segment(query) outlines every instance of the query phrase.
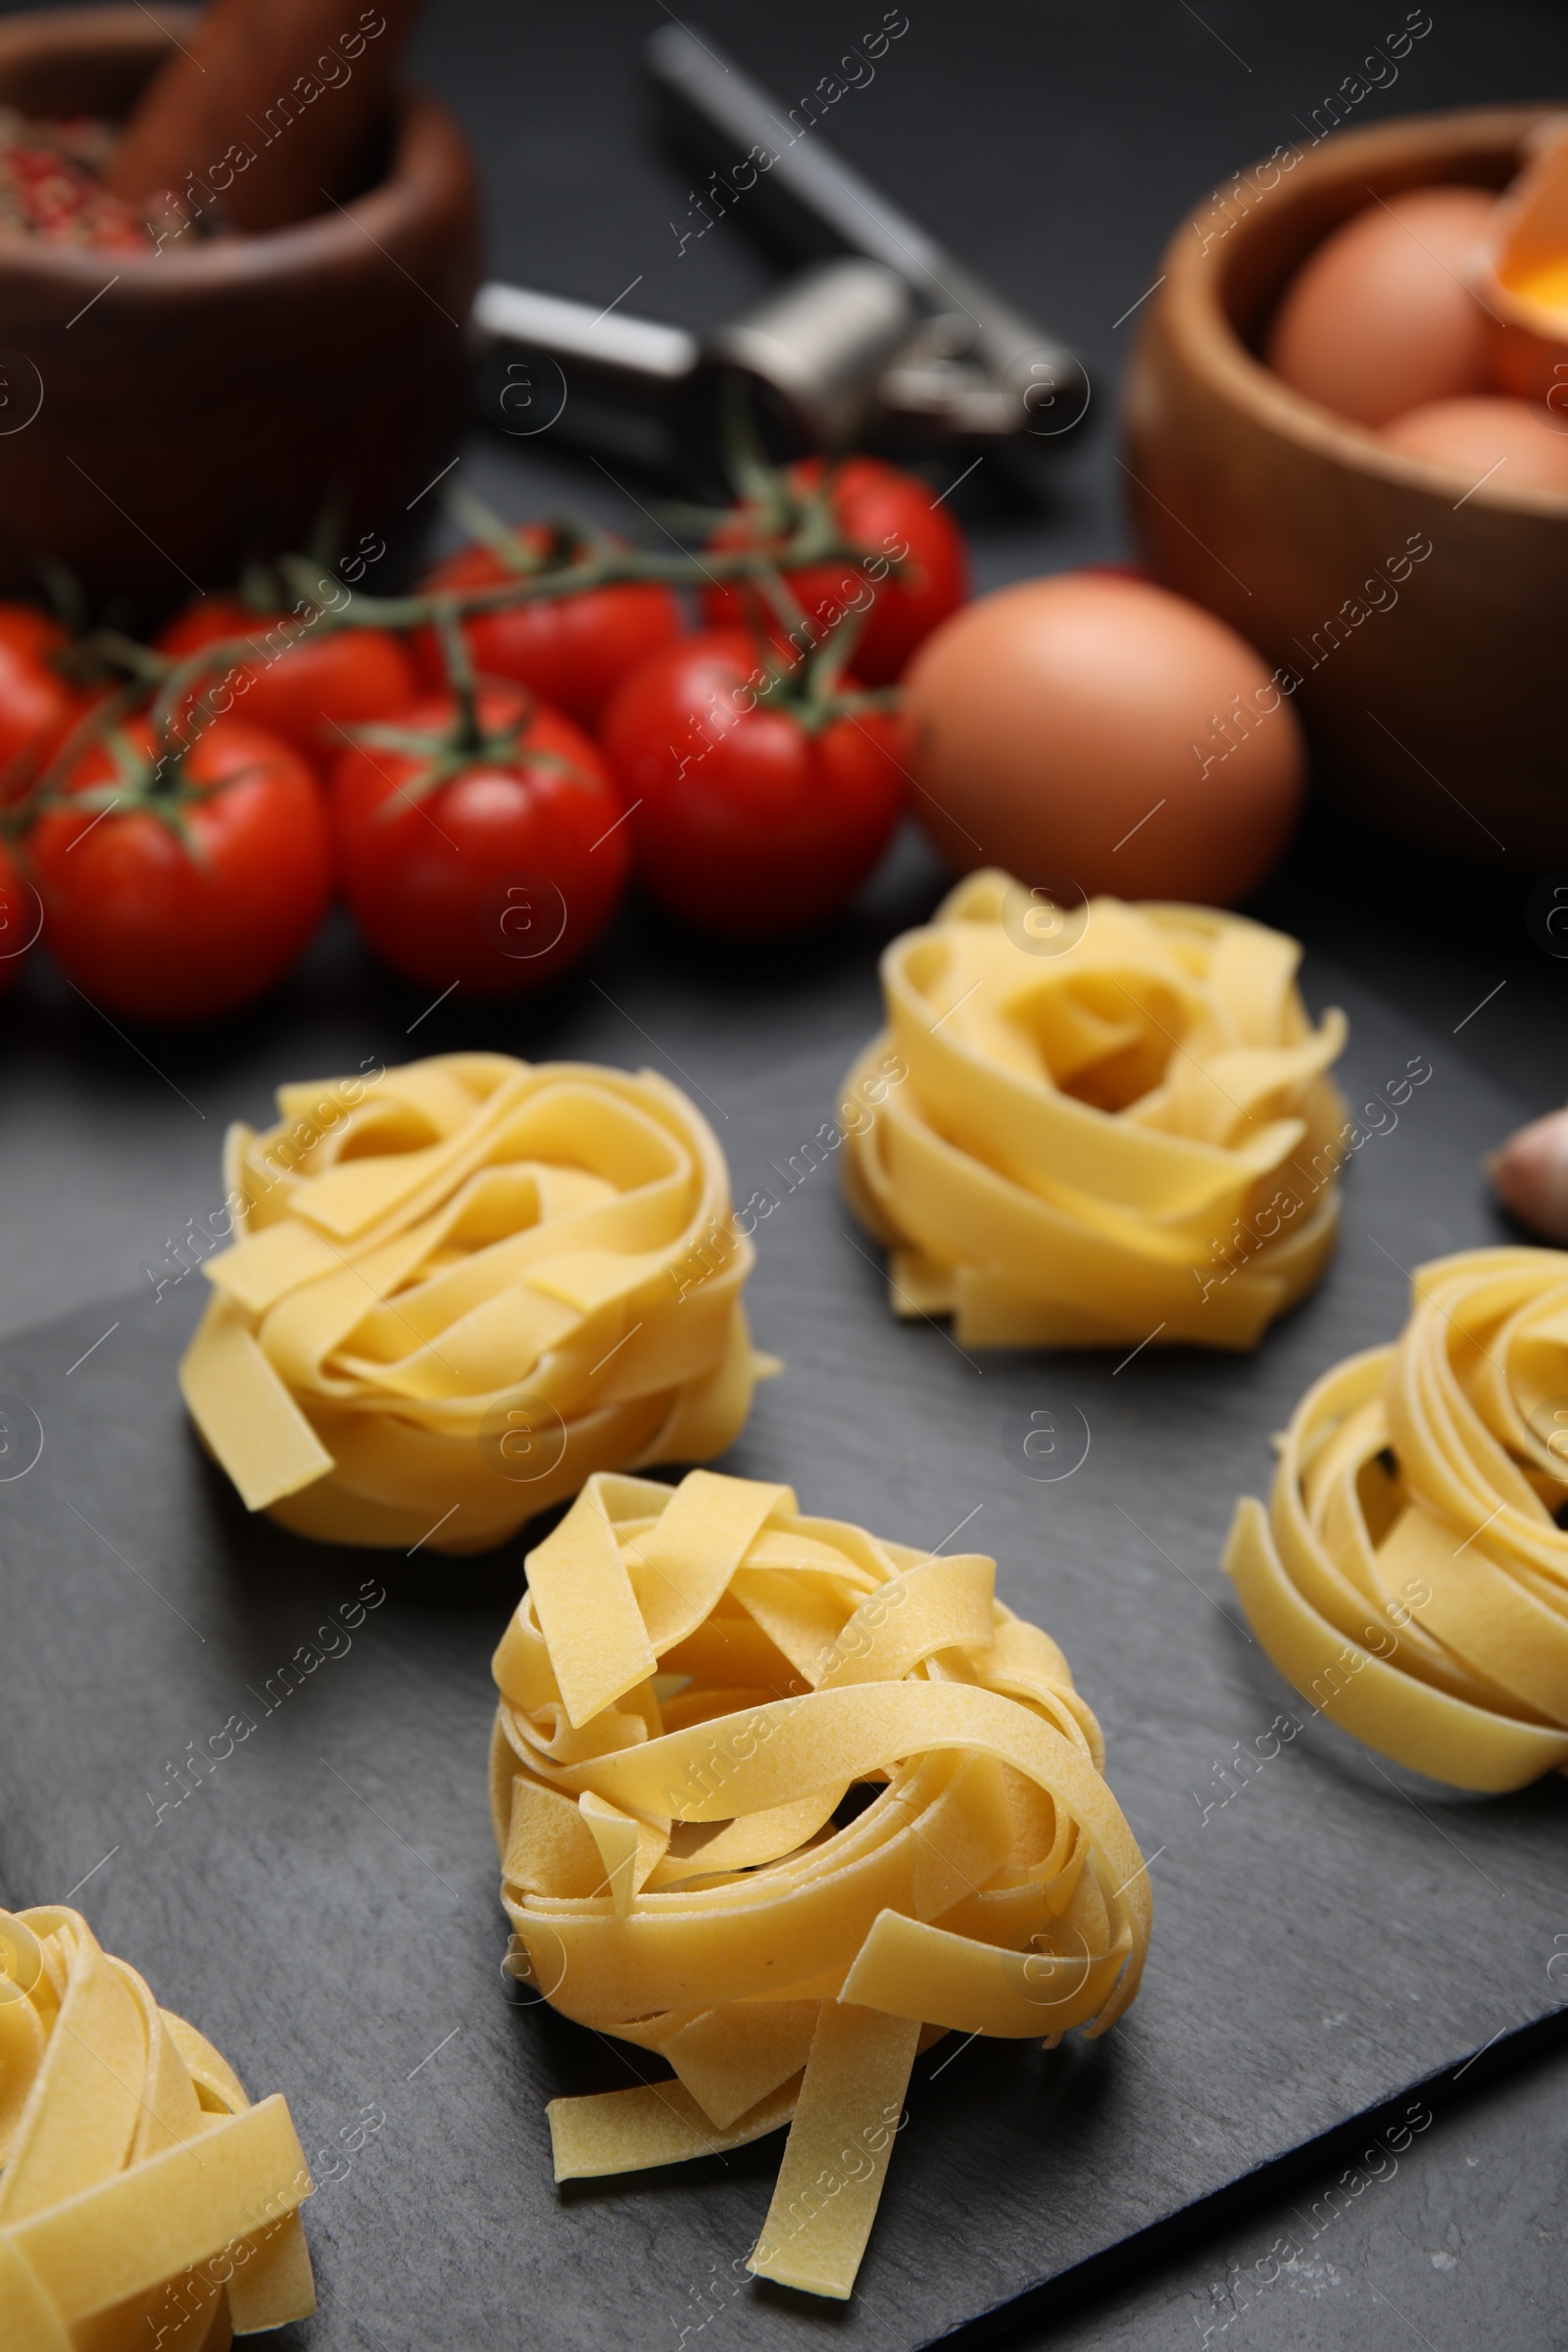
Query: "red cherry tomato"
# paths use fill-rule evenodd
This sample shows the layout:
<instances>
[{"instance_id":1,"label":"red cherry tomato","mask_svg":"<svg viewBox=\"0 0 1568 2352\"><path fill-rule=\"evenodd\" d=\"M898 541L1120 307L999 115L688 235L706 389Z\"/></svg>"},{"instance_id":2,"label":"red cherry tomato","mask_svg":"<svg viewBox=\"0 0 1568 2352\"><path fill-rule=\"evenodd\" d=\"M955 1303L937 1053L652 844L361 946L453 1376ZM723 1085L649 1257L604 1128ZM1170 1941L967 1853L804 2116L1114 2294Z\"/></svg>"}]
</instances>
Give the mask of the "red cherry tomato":
<instances>
[{"instance_id":1,"label":"red cherry tomato","mask_svg":"<svg viewBox=\"0 0 1568 2352\"><path fill-rule=\"evenodd\" d=\"M326 908L332 882L331 844L320 791L307 763L282 740L238 721L217 718L160 780L150 781L157 747L146 719L127 719L120 740L137 759L133 773L101 744L86 752L67 779L66 796L91 795L84 807L47 807L27 835L27 852L44 905L46 944L64 972L97 1006L130 1017L178 1022L206 1019L247 1004L279 979L311 938ZM119 793L117 808L97 807Z\"/></svg>"},{"instance_id":2,"label":"red cherry tomato","mask_svg":"<svg viewBox=\"0 0 1568 2352\"><path fill-rule=\"evenodd\" d=\"M758 704L756 687L764 674L753 640L742 630L693 636L654 657L626 681L608 710L601 738L634 812L635 871L647 893L675 913L722 934L778 934L813 922L839 907L875 865L897 822L904 797L898 723L889 713L867 710L811 727L788 702Z\"/></svg>"},{"instance_id":3,"label":"red cherry tomato","mask_svg":"<svg viewBox=\"0 0 1568 2352\"><path fill-rule=\"evenodd\" d=\"M963 539L946 509L934 505L927 484L872 458L855 457L828 470L820 457L804 461L787 470L787 491L799 500L829 481L832 510L843 537L884 568L881 578L865 579L847 562L823 563L785 575L813 629L815 641L869 595L872 607L851 654L856 675L870 686L894 683L922 640L968 597L968 564ZM777 531L759 506L740 506L720 526L710 543L714 550L777 544ZM710 626L734 625L746 608L736 589L727 584L704 591L703 615Z\"/></svg>"},{"instance_id":4,"label":"red cherry tomato","mask_svg":"<svg viewBox=\"0 0 1568 2352\"><path fill-rule=\"evenodd\" d=\"M407 652L395 636L377 628L347 628L315 635L309 623L278 614L259 614L233 598L215 594L196 601L163 629L156 641L157 649L177 661L225 637L249 637L260 658L203 681L195 701L221 715L228 714L282 738L324 772L345 747L348 728L393 716L416 697L419 681ZM285 645L284 628L299 641Z\"/></svg>"},{"instance_id":5,"label":"red cherry tomato","mask_svg":"<svg viewBox=\"0 0 1568 2352\"><path fill-rule=\"evenodd\" d=\"M19 602L0 602L0 643L21 654L41 662L64 650L70 642L69 634L59 621L36 607Z\"/></svg>"},{"instance_id":6,"label":"red cherry tomato","mask_svg":"<svg viewBox=\"0 0 1568 2352\"><path fill-rule=\"evenodd\" d=\"M592 731L610 695L629 669L681 633L681 611L670 589L650 583L609 586L471 615L463 624L473 666L481 675L510 679L531 690ZM490 586L520 575L490 548L475 544L440 564L423 583L427 591ZM421 629L413 641L420 669L434 688L445 688L447 672L433 631ZM532 524L514 534L524 567L549 551L553 535L545 526Z\"/></svg>"},{"instance_id":7,"label":"red cherry tomato","mask_svg":"<svg viewBox=\"0 0 1568 2352\"><path fill-rule=\"evenodd\" d=\"M624 804L599 749L569 720L510 684L481 687L475 699L479 744L461 745L459 702L449 694L418 703L399 720L398 733L426 739L422 750L372 744L345 752L330 777L330 807L349 905L365 937L389 965L425 985L495 995L529 989L580 959L608 923L622 894L631 858Z\"/></svg>"},{"instance_id":8,"label":"red cherry tomato","mask_svg":"<svg viewBox=\"0 0 1568 2352\"><path fill-rule=\"evenodd\" d=\"M25 749L44 757L58 746L92 699L63 677L53 659L71 643L68 632L53 618L24 604L0 603L0 768Z\"/></svg>"},{"instance_id":9,"label":"red cherry tomato","mask_svg":"<svg viewBox=\"0 0 1568 2352\"><path fill-rule=\"evenodd\" d=\"M22 878L5 850L0 848L0 994L16 980L26 953L36 939L41 923L41 910L37 892Z\"/></svg>"}]
</instances>

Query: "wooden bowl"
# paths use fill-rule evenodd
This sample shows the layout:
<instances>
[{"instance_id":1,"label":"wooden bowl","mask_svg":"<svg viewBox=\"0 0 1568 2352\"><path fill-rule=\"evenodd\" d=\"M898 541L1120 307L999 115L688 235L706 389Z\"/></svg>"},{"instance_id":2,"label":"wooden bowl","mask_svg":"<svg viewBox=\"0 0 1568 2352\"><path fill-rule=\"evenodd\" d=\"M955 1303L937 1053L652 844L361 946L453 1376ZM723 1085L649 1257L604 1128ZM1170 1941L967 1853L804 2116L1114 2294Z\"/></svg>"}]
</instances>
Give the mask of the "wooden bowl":
<instances>
[{"instance_id":1,"label":"wooden bowl","mask_svg":"<svg viewBox=\"0 0 1568 2352\"><path fill-rule=\"evenodd\" d=\"M469 154L456 122L432 99L407 91L388 124L384 177L349 204L276 233L203 242L190 230L144 256L0 241L0 593L38 587L40 558L65 563L94 600L150 620L201 588L233 582L248 559L303 545L331 503L335 556L371 534L389 546L364 584L387 583L427 512L408 505L454 454L467 400L466 319L479 270L478 201ZM84 114L119 120L194 11L126 5L24 15L0 22L0 103L40 118Z\"/></svg>"},{"instance_id":2,"label":"wooden bowl","mask_svg":"<svg viewBox=\"0 0 1568 2352\"><path fill-rule=\"evenodd\" d=\"M1547 109L1506 107L1417 117L1329 137L1311 150L1247 172L1184 221L1164 256L1164 279L1133 361L1126 398L1125 440L1132 516L1146 563L1159 580L1218 612L1279 666L1299 676L1294 699L1312 740L1317 788L1395 834L1472 858L1568 861L1568 791L1564 787L1564 614L1568 610L1568 496L1491 483L1467 496L1447 471L1391 450L1377 435L1295 394L1257 359L1277 300L1296 268L1328 232L1374 198L1440 181L1502 188L1517 170L1522 142ZM1398 559L1425 544L1431 552L1404 567Z\"/></svg>"}]
</instances>

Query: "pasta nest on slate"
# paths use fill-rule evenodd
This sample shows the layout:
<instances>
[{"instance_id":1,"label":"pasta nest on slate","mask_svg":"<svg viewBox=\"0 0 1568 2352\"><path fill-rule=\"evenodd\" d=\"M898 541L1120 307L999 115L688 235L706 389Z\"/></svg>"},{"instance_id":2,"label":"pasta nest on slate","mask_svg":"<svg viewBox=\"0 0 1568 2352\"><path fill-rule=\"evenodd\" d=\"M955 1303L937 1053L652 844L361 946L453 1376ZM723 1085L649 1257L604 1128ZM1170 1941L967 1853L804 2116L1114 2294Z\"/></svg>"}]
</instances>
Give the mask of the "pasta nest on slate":
<instances>
[{"instance_id":1,"label":"pasta nest on slate","mask_svg":"<svg viewBox=\"0 0 1568 2352\"><path fill-rule=\"evenodd\" d=\"M931 924L895 940L881 959L888 1025L848 1076L851 1089L891 1046L907 1065L907 1081L889 1090L877 1118L850 1137L844 1175L853 1208L891 1251L890 1302L903 1315L953 1313L963 1345L1130 1346L1151 1340L1245 1348L1320 1278L1337 1234L1346 1106L1326 1072L1343 1049L1348 1025L1335 1010L1314 1030L1295 987L1298 944L1250 920L1200 907L1097 900L1065 912L994 869L970 876L947 898Z\"/></svg>"},{"instance_id":2,"label":"pasta nest on slate","mask_svg":"<svg viewBox=\"0 0 1568 2352\"><path fill-rule=\"evenodd\" d=\"M740 1296L754 1253L733 1223L726 1162L710 1128L683 1093L654 1073L475 1054L441 1056L361 1079L279 1089L280 1123L263 1134L237 1124L226 1139L226 1181L237 1241L203 1266L216 1293L181 1366L181 1390L200 1433L246 1501L297 1532L330 1541L464 1552L489 1547L599 1469L709 1458L728 1446L746 1420L756 1378L772 1366L753 1351Z\"/></svg>"},{"instance_id":3,"label":"pasta nest on slate","mask_svg":"<svg viewBox=\"0 0 1568 2352\"><path fill-rule=\"evenodd\" d=\"M617 2172L730 2148L787 2124L791 2133L753 2271L815 2292L847 2297L866 2241L916 2047L945 2031L1054 2040L1075 2024L1103 2031L1135 1997L1151 1930L1148 1873L1102 1772L1102 1737L1055 1643L994 1599L994 1562L979 1555L932 1557L841 1522L801 1515L789 1488L694 1471L677 1487L600 1475L527 1561L529 1586L498 1648L492 1803L516 1970L567 2016L662 2055L675 2082L551 2103L557 2179Z\"/></svg>"},{"instance_id":4,"label":"pasta nest on slate","mask_svg":"<svg viewBox=\"0 0 1568 2352\"><path fill-rule=\"evenodd\" d=\"M1306 1393L1281 1442L1269 1511L1251 1497L1239 1503L1225 1558L1254 1632L1278 1669L1334 1721L1388 1756L1444 1782L1487 1792L1514 1788L1568 1761L1568 1537L1557 1522L1568 1501L1568 1252L1505 1248L1459 1253L1420 1267L1412 1276L1412 1313L1397 1344L1348 1359Z\"/></svg>"},{"instance_id":5,"label":"pasta nest on slate","mask_svg":"<svg viewBox=\"0 0 1568 2352\"><path fill-rule=\"evenodd\" d=\"M311 2264L297 2209L313 2186L286 2103L277 2093L253 2106L226 2062L193 2027L159 2006L140 1975L103 1951L80 1913L51 1905L0 1917L0 2342L8 2352L141 2352L155 2340L167 2352L220 2352L233 2334L267 2330L308 2316L317 2308Z\"/></svg>"}]
</instances>

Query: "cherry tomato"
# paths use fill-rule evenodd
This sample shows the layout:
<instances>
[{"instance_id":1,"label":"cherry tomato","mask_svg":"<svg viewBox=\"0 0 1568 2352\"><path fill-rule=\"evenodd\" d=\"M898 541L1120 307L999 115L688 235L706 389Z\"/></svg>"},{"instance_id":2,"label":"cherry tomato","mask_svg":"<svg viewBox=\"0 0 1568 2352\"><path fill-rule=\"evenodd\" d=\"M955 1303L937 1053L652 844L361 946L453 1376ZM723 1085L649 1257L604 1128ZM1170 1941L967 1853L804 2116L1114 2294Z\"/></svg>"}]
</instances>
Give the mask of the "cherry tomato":
<instances>
[{"instance_id":1,"label":"cherry tomato","mask_svg":"<svg viewBox=\"0 0 1568 2352\"><path fill-rule=\"evenodd\" d=\"M148 721L134 717L107 744L94 744L75 764L66 782L66 806L46 807L27 836L27 854L43 900L47 945L66 975L96 1004L114 1013L162 1021L195 1021L232 1010L256 999L280 978L310 939L325 910L333 881L330 835L318 786L308 764L282 740L236 720L216 718L185 753L155 773L156 744Z\"/></svg>"},{"instance_id":2,"label":"cherry tomato","mask_svg":"<svg viewBox=\"0 0 1568 2352\"><path fill-rule=\"evenodd\" d=\"M603 587L470 615L463 625L474 668L484 676L512 679L593 731L608 699L622 677L646 657L681 633L681 612L674 595L662 585L635 583ZM553 535L545 525L529 525L514 534L520 560L514 568L488 546L472 545L439 565L423 583L426 590L484 587L533 571L550 552ZM421 630L414 641L420 669L434 688L444 688L447 674L433 631Z\"/></svg>"},{"instance_id":3,"label":"cherry tomato","mask_svg":"<svg viewBox=\"0 0 1568 2352\"><path fill-rule=\"evenodd\" d=\"M156 648L176 661L225 637L249 637L260 659L203 681L194 701L220 715L229 714L282 738L324 772L341 753L353 725L391 717L417 696L418 677L403 645L389 632L374 628L345 628L314 636L309 621L281 614L259 614L232 597L212 595L195 602L163 629ZM284 629L299 641L285 646Z\"/></svg>"},{"instance_id":4,"label":"cherry tomato","mask_svg":"<svg viewBox=\"0 0 1568 2352\"><path fill-rule=\"evenodd\" d=\"M330 779L330 808L350 908L370 946L394 968L426 985L495 995L529 989L578 960L607 925L622 894L631 858L624 804L600 750L571 721L508 682L478 689L470 729L458 699L449 693L418 703L389 731L400 743L375 740L344 753Z\"/></svg>"},{"instance_id":5,"label":"cherry tomato","mask_svg":"<svg viewBox=\"0 0 1568 2352\"><path fill-rule=\"evenodd\" d=\"M0 643L20 654L44 662L70 644L69 633L59 621L34 606L19 602L0 602Z\"/></svg>"},{"instance_id":6,"label":"cherry tomato","mask_svg":"<svg viewBox=\"0 0 1568 2352\"><path fill-rule=\"evenodd\" d=\"M24 750L44 757L56 748L88 706L89 696L64 678L53 659L71 643L68 632L55 620L29 605L0 602L0 768Z\"/></svg>"},{"instance_id":7,"label":"cherry tomato","mask_svg":"<svg viewBox=\"0 0 1568 2352\"><path fill-rule=\"evenodd\" d=\"M16 980L25 955L38 935L42 915L37 892L24 880L4 849L0 847L0 994Z\"/></svg>"},{"instance_id":8,"label":"cherry tomato","mask_svg":"<svg viewBox=\"0 0 1568 2352\"><path fill-rule=\"evenodd\" d=\"M833 514L845 539L871 558L881 576L865 579L846 562L819 564L785 574L818 640L847 612L871 599L870 612L851 654L856 675L870 686L893 683L915 649L968 595L968 566L963 540L951 516L919 479L868 457L855 457L829 469L819 457L793 466L784 477L790 514L769 516L760 505L743 505L724 520L709 544L716 550L775 544L799 510L795 502L828 485ZM727 584L704 591L703 615L710 626L734 625L750 603Z\"/></svg>"},{"instance_id":9,"label":"cherry tomato","mask_svg":"<svg viewBox=\"0 0 1568 2352\"><path fill-rule=\"evenodd\" d=\"M904 797L897 719L875 709L833 716L813 726L789 700L758 704L757 687L765 674L755 644L744 630L694 636L653 657L624 683L607 712L602 739L633 812L637 879L656 901L680 915L722 934L777 934L819 920L842 904L875 865L897 822Z\"/></svg>"}]
</instances>

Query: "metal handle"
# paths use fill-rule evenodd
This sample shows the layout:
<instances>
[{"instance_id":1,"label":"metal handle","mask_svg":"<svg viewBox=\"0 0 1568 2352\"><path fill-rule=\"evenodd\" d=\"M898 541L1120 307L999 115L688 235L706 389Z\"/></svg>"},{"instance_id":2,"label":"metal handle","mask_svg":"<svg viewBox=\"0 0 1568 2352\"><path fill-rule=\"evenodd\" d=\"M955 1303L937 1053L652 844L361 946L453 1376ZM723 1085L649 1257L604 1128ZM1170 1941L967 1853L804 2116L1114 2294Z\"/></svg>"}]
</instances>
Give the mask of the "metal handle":
<instances>
[{"instance_id":1,"label":"metal handle","mask_svg":"<svg viewBox=\"0 0 1568 2352\"><path fill-rule=\"evenodd\" d=\"M937 275L945 257L934 239L812 132L809 136L791 126L780 104L728 58L672 22L652 32L644 47L645 68L670 104L677 126L720 166L740 167L759 148L774 158L765 168L758 162L757 191L762 206L793 228L797 239L821 250L823 229L839 248L881 263L940 304Z\"/></svg>"},{"instance_id":2,"label":"metal handle","mask_svg":"<svg viewBox=\"0 0 1568 2352\"><path fill-rule=\"evenodd\" d=\"M945 417L954 433L989 439L1024 434L1049 439L1076 425L1089 406L1089 379L1078 358L956 259L895 203L836 154L813 128L809 136L791 127L771 96L707 42L673 22L651 34L644 51L648 71L673 109L678 125L720 169L756 159L756 197L794 237L820 250L823 241L881 265L904 280L927 313L932 326L883 387L890 410L933 424Z\"/></svg>"},{"instance_id":3,"label":"metal handle","mask_svg":"<svg viewBox=\"0 0 1568 2352\"><path fill-rule=\"evenodd\" d=\"M904 280L872 262L843 258L802 270L743 315L700 340L678 328L533 291L491 282L479 290L473 320L480 339L527 355L514 380L496 384L496 420L508 431L542 430L562 415L571 392L595 403L649 412L665 419L688 478L711 494L729 494L724 463L726 386L739 379L749 394L756 420L778 457L839 449L879 421L878 388L891 363L906 349L916 324L915 303Z\"/></svg>"},{"instance_id":4,"label":"metal handle","mask_svg":"<svg viewBox=\"0 0 1568 2352\"><path fill-rule=\"evenodd\" d=\"M572 381L599 397L641 408L664 406L697 366L698 341L683 329L612 311L596 311L588 304L493 281L480 287L473 308L474 326L485 341L511 344L572 368Z\"/></svg>"}]
</instances>

